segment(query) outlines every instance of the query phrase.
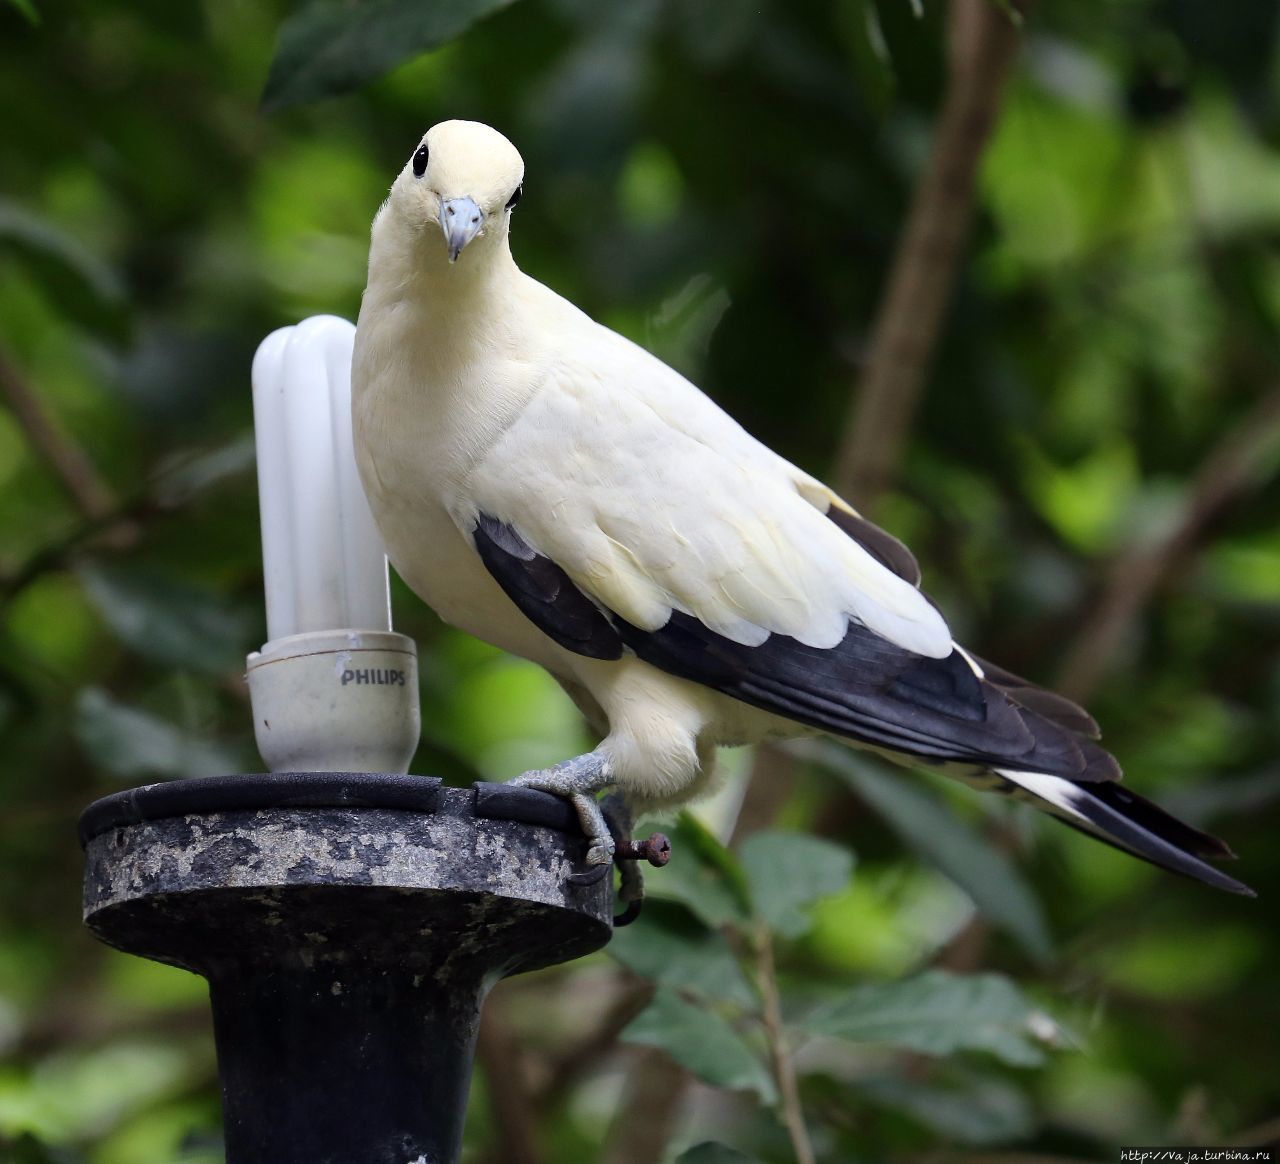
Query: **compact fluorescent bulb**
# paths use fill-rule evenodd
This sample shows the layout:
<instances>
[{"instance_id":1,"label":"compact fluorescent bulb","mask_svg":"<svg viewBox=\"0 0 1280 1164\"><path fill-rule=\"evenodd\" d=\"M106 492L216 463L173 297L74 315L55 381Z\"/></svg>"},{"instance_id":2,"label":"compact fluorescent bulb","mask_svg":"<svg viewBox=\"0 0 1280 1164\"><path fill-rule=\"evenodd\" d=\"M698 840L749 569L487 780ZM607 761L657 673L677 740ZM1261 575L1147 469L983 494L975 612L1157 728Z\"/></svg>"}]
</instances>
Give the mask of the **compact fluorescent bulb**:
<instances>
[{"instance_id":1,"label":"compact fluorescent bulb","mask_svg":"<svg viewBox=\"0 0 1280 1164\"><path fill-rule=\"evenodd\" d=\"M359 480L352 443L350 375L355 326L334 316L317 316L270 334L257 349L252 374L268 634L269 642L246 660L258 747L271 770L406 772L420 734L415 649L412 640L391 631L387 560Z\"/></svg>"},{"instance_id":2,"label":"compact fluorescent bulb","mask_svg":"<svg viewBox=\"0 0 1280 1164\"><path fill-rule=\"evenodd\" d=\"M348 321L332 316L318 316L274 332L261 343L253 362L254 417L259 481L268 636L272 640L299 633L351 627L387 631L391 628L386 558L358 478L352 443L350 372L355 329Z\"/></svg>"}]
</instances>

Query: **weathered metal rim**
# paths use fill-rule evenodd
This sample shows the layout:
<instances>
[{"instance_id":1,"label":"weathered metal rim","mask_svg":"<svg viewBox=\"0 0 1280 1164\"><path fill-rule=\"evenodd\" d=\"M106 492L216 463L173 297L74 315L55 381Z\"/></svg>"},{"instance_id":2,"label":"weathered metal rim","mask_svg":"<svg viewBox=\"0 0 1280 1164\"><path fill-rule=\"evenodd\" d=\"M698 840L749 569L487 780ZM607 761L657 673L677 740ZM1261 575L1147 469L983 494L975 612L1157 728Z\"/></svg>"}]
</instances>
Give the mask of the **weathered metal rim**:
<instances>
[{"instance_id":1,"label":"weathered metal rim","mask_svg":"<svg viewBox=\"0 0 1280 1164\"><path fill-rule=\"evenodd\" d=\"M79 817L80 846L113 829L186 815L279 808L327 808L344 807L394 809L421 813L462 812L481 818L518 821L580 835L580 826L574 809L563 799L543 792L478 781L471 789L445 789L440 778L392 773L279 772L194 778L146 785L108 795L90 804Z\"/></svg>"}]
</instances>

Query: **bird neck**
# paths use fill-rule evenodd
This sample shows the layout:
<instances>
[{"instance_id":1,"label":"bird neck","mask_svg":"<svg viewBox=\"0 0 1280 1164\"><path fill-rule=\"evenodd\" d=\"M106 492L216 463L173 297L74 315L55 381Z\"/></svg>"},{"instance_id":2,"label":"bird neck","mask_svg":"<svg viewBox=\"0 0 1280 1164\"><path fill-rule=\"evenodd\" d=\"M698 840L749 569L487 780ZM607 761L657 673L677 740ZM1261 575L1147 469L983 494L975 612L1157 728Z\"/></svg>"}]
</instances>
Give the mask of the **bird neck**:
<instances>
[{"instance_id":1,"label":"bird neck","mask_svg":"<svg viewBox=\"0 0 1280 1164\"><path fill-rule=\"evenodd\" d=\"M476 238L452 264L433 224L427 224L407 240L403 229L395 229L381 219L375 221L371 242L368 288L365 292L389 305L410 301L427 326L436 321L446 326L466 318L474 322L479 317L491 315L519 274L505 231Z\"/></svg>"},{"instance_id":2,"label":"bird neck","mask_svg":"<svg viewBox=\"0 0 1280 1164\"><path fill-rule=\"evenodd\" d=\"M361 307L356 349L356 362L366 369L377 352L393 353L413 374L390 379L415 397L432 399L433 414L442 426L448 417L464 417L476 432L520 406L533 387L504 378L497 385L483 372L497 353L523 352L528 346L520 303L528 281L513 261L505 235L474 239L455 264L449 264L438 236L405 240L403 230L379 229L386 225L375 221L370 257L370 276ZM380 376L362 373L357 380L384 383Z\"/></svg>"}]
</instances>

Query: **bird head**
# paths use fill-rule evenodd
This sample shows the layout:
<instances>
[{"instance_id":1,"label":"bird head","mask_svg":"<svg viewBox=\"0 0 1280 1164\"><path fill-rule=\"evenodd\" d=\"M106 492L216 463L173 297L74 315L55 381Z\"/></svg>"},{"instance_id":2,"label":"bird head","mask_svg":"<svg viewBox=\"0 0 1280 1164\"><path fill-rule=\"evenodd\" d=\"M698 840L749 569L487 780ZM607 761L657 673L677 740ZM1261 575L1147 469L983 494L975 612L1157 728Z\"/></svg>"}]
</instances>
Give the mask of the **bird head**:
<instances>
[{"instance_id":1,"label":"bird head","mask_svg":"<svg viewBox=\"0 0 1280 1164\"><path fill-rule=\"evenodd\" d=\"M520 198L525 164L516 148L501 134L483 123L454 120L437 124L424 135L392 186L386 209L405 221L431 250L455 263L465 248L489 248L507 237L510 213Z\"/></svg>"}]
</instances>

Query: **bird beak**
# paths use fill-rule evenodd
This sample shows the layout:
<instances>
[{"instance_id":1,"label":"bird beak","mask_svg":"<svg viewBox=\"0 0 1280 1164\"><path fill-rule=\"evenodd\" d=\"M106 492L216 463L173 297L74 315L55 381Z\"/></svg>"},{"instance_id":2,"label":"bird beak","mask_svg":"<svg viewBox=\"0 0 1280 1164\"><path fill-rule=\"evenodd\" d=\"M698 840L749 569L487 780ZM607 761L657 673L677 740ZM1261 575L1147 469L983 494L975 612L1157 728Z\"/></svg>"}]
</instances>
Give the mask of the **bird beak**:
<instances>
[{"instance_id":1,"label":"bird beak","mask_svg":"<svg viewBox=\"0 0 1280 1164\"><path fill-rule=\"evenodd\" d=\"M462 250L482 229L484 221L484 214L474 200L468 196L442 201L439 220L448 248L451 263L456 261Z\"/></svg>"}]
</instances>

